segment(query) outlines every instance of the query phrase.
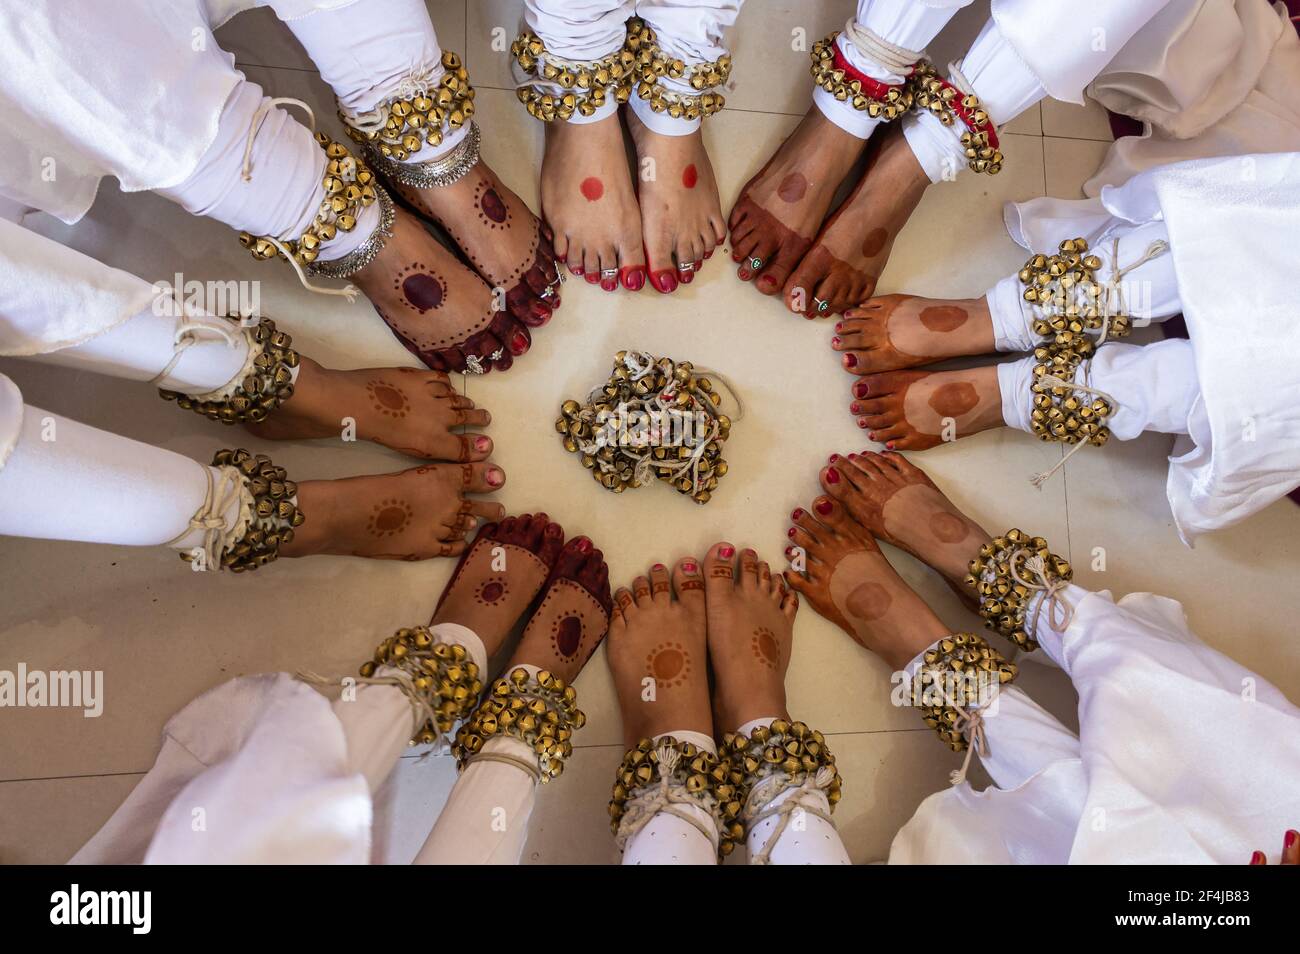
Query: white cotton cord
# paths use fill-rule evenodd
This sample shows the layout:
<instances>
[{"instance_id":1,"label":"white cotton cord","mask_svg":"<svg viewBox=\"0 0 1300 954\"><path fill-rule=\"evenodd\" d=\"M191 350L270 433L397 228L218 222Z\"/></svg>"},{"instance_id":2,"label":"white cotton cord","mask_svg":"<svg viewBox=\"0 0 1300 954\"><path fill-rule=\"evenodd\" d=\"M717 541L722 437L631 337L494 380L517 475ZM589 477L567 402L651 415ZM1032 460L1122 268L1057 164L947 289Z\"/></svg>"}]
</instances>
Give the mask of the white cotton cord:
<instances>
[{"instance_id":1,"label":"white cotton cord","mask_svg":"<svg viewBox=\"0 0 1300 954\"><path fill-rule=\"evenodd\" d=\"M846 22L842 35L850 42L864 58L874 61L890 72L906 76L920 59L925 56L924 50L911 50L890 42L859 23L853 17Z\"/></svg>"},{"instance_id":2,"label":"white cotton cord","mask_svg":"<svg viewBox=\"0 0 1300 954\"><path fill-rule=\"evenodd\" d=\"M313 109L306 103L293 97L278 97L263 100L250 122L241 169L242 178L246 182L252 182L252 154L257 133L269 112L281 104L298 106L308 114L310 132L315 133L316 122ZM314 285L308 281L305 272L279 238L266 235L267 240L285 257L293 268L303 286L308 290L319 294L343 297L351 304L355 302L359 294L359 289L350 283L340 289Z\"/></svg>"},{"instance_id":3,"label":"white cotton cord","mask_svg":"<svg viewBox=\"0 0 1300 954\"><path fill-rule=\"evenodd\" d=\"M691 825L709 841L716 853L720 844L716 817L717 802L711 794L687 795L684 783L674 783L672 777L679 760L679 754L675 747L662 740L655 749L658 760L658 785L650 791L634 795L628 799L615 836L616 845L620 851L657 815L671 815ZM683 806L691 806L707 812L714 820L714 825L708 826Z\"/></svg>"},{"instance_id":4,"label":"white cotton cord","mask_svg":"<svg viewBox=\"0 0 1300 954\"><path fill-rule=\"evenodd\" d=\"M185 530L163 545L175 546L196 530L203 531L202 548L208 569L219 569L222 555L233 540L241 537L251 518L254 501L238 468L227 466L218 469L219 476L213 477L214 468L200 465L206 481L205 501L191 518ZM228 528L225 513L236 500L241 503L234 524Z\"/></svg>"},{"instance_id":5,"label":"white cotton cord","mask_svg":"<svg viewBox=\"0 0 1300 954\"><path fill-rule=\"evenodd\" d=\"M339 112L345 123L360 132L370 134L382 131L385 127L389 118L391 101L398 99L411 99L428 94L430 90L436 90L442 74L441 64L434 66L426 65L421 69L404 77L390 94L389 99L370 110L358 111L347 108L338 102Z\"/></svg>"},{"instance_id":6,"label":"white cotton cord","mask_svg":"<svg viewBox=\"0 0 1300 954\"><path fill-rule=\"evenodd\" d=\"M1046 375L1038 379L1038 384L1050 388L1068 388L1096 395L1104 399L1113 408L1112 413L1120 408L1120 403L1109 393L1085 384L1066 381L1055 375ZM1081 439L1049 470L1032 475L1029 482L1037 489L1041 489L1042 485L1061 469L1074 454L1090 443L1087 439ZM1090 359L1084 366L1084 373L1090 365Z\"/></svg>"},{"instance_id":7,"label":"white cotton cord","mask_svg":"<svg viewBox=\"0 0 1300 954\"><path fill-rule=\"evenodd\" d=\"M389 686L399 689L407 699L412 709L413 726L412 733L416 732L421 726L430 725L437 736L430 751L436 751L444 745L445 739L437 728L436 715L430 703L415 687L411 676L400 670L393 670L391 675L367 677L360 676L338 677L324 677L310 671L296 671L295 678L319 689L328 688L340 688L353 685L372 685Z\"/></svg>"},{"instance_id":8,"label":"white cotton cord","mask_svg":"<svg viewBox=\"0 0 1300 954\"><path fill-rule=\"evenodd\" d=\"M822 809L816 796L829 788L835 777L835 772L832 766L823 765L815 773L805 776L803 782L797 785L783 772L773 773L754 785L747 800L743 815L747 831L768 818L778 817L777 825L765 842L763 849L749 860L752 865L771 865L771 855L788 826L794 811L801 810L834 825L829 814ZM793 788L797 790L777 806L771 805L775 800Z\"/></svg>"},{"instance_id":9,"label":"white cotton cord","mask_svg":"<svg viewBox=\"0 0 1300 954\"><path fill-rule=\"evenodd\" d=\"M956 786L966 781L973 756L977 751L982 758L987 758L990 750L985 729L983 712L996 698L1000 691L1000 687L984 705L967 709L948 693L941 678L934 683L942 694L946 705L951 708L956 717L955 730L964 735L968 741L966 753L960 768L950 773L949 779L951 786Z\"/></svg>"},{"instance_id":10,"label":"white cotton cord","mask_svg":"<svg viewBox=\"0 0 1300 954\"><path fill-rule=\"evenodd\" d=\"M173 353L165 367L147 383L158 387L169 377L184 354L189 348L201 341L213 341L221 337L231 349L237 348L240 335L232 333L226 322L220 320L216 323L186 317L182 314L173 335ZM262 350L253 348L249 339L249 355L243 367L230 384L214 392L218 397L226 396L224 392L231 390L251 371L252 361ZM203 337L208 333L215 337Z\"/></svg>"},{"instance_id":11,"label":"white cotton cord","mask_svg":"<svg viewBox=\"0 0 1300 954\"><path fill-rule=\"evenodd\" d=\"M1119 251L1119 237L1114 237L1112 246L1111 261L1112 275L1103 285L1102 310L1103 323L1097 344L1102 345L1107 339L1112 317L1124 313L1123 291L1121 285L1122 278L1127 274L1168 251L1170 246L1168 242L1160 239L1151 242L1142 257L1121 268L1118 263Z\"/></svg>"},{"instance_id":12,"label":"white cotton cord","mask_svg":"<svg viewBox=\"0 0 1300 954\"><path fill-rule=\"evenodd\" d=\"M1036 600L1034 612L1026 632L1032 639L1044 602L1048 605L1048 622L1056 631L1063 632L1073 620L1074 607L1063 594L1069 583L1062 578L1048 578L1043 558L1037 554L1025 557L1024 566L1038 579L1029 581L1021 577L1016 568L1017 557L1030 553L1026 548L1020 548L1012 552L1009 565L1012 578L1019 584L1031 590L1041 592L1041 597Z\"/></svg>"},{"instance_id":13,"label":"white cotton cord","mask_svg":"<svg viewBox=\"0 0 1300 954\"><path fill-rule=\"evenodd\" d=\"M478 762L495 762L510 765L519 769L530 776L535 786L541 780L541 772L535 760L531 761L502 752L480 751L464 761L466 768Z\"/></svg>"}]
</instances>

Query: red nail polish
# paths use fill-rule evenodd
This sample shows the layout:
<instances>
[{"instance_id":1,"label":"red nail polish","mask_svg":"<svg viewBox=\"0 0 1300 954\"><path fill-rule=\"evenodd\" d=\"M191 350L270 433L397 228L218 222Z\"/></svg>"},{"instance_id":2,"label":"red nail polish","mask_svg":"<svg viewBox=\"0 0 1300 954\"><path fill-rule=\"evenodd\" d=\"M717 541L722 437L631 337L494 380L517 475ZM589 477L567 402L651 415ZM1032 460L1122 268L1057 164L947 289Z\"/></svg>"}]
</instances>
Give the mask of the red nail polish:
<instances>
[{"instance_id":1,"label":"red nail polish","mask_svg":"<svg viewBox=\"0 0 1300 954\"><path fill-rule=\"evenodd\" d=\"M713 250L709 250L704 253L704 260L710 259L713 253Z\"/></svg>"},{"instance_id":2,"label":"red nail polish","mask_svg":"<svg viewBox=\"0 0 1300 954\"><path fill-rule=\"evenodd\" d=\"M1266 865L1266 855L1261 851L1254 851L1251 858L1249 865Z\"/></svg>"},{"instance_id":3,"label":"red nail polish","mask_svg":"<svg viewBox=\"0 0 1300 954\"><path fill-rule=\"evenodd\" d=\"M841 476L838 471L838 470L832 467L827 470L826 478L828 483L833 484L840 482Z\"/></svg>"},{"instance_id":4,"label":"red nail polish","mask_svg":"<svg viewBox=\"0 0 1300 954\"><path fill-rule=\"evenodd\" d=\"M486 480L489 485L494 487L498 487L502 485L504 481L504 474L499 468L489 468L486 474Z\"/></svg>"},{"instance_id":5,"label":"red nail polish","mask_svg":"<svg viewBox=\"0 0 1300 954\"><path fill-rule=\"evenodd\" d=\"M844 360L845 366L849 368L853 368L857 366L858 362L857 356L851 352L846 354Z\"/></svg>"},{"instance_id":6,"label":"red nail polish","mask_svg":"<svg viewBox=\"0 0 1300 954\"><path fill-rule=\"evenodd\" d=\"M658 291L665 294L673 292L677 288L678 282L675 272L666 269L650 273L650 281L653 286Z\"/></svg>"},{"instance_id":7,"label":"red nail polish","mask_svg":"<svg viewBox=\"0 0 1300 954\"><path fill-rule=\"evenodd\" d=\"M1298 840L1300 840L1300 833L1295 830L1288 830L1285 835L1284 842L1284 849L1289 850L1295 846Z\"/></svg>"},{"instance_id":8,"label":"red nail polish","mask_svg":"<svg viewBox=\"0 0 1300 954\"><path fill-rule=\"evenodd\" d=\"M632 291L640 290L645 285L645 272L641 265L629 268L625 268L622 280L624 287Z\"/></svg>"},{"instance_id":9,"label":"red nail polish","mask_svg":"<svg viewBox=\"0 0 1300 954\"><path fill-rule=\"evenodd\" d=\"M588 538L584 536L578 538L575 544L576 549L583 553L589 553L593 548L592 541Z\"/></svg>"},{"instance_id":10,"label":"red nail polish","mask_svg":"<svg viewBox=\"0 0 1300 954\"><path fill-rule=\"evenodd\" d=\"M741 254L738 250L733 250L731 254L733 261L738 263L744 260L745 256Z\"/></svg>"},{"instance_id":11,"label":"red nail polish","mask_svg":"<svg viewBox=\"0 0 1300 954\"><path fill-rule=\"evenodd\" d=\"M835 332L840 333L844 331L844 322L837 322L834 328Z\"/></svg>"},{"instance_id":12,"label":"red nail polish","mask_svg":"<svg viewBox=\"0 0 1300 954\"><path fill-rule=\"evenodd\" d=\"M652 566L652 570L659 571L666 570L666 566L661 563L657 563Z\"/></svg>"},{"instance_id":13,"label":"red nail polish","mask_svg":"<svg viewBox=\"0 0 1300 954\"><path fill-rule=\"evenodd\" d=\"M793 556L795 549L794 547L786 547L784 553L784 555L789 558Z\"/></svg>"},{"instance_id":14,"label":"red nail polish","mask_svg":"<svg viewBox=\"0 0 1300 954\"><path fill-rule=\"evenodd\" d=\"M885 443L886 450L891 451L895 449L895 443L892 441Z\"/></svg>"},{"instance_id":15,"label":"red nail polish","mask_svg":"<svg viewBox=\"0 0 1300 954\"><path fill-rule=\"evenodd\" d=\"M796 528L792 527L787 530L787 536L792 539L796 536Z\"/></svg>"},{"instance_id":16,"label":"red nail polish","mask_svg":"<svg viewBox=\"0 0 1300 954\"><path fill-rule=\"evenodd\" d=\"M476 438L474 444L476 451L481 453L485 453L491 449L491 439L480 435L480 437Z\"/></svg>"},{"instance_id":17,"label":"red nail polish","mask_svg":"<svg viewBox=\"0 0 1300 954\"><path fill-rule=\"evenodd\" d=\"M584 278L588 284L600 284L601 279L598 271L591 273L582 273Z\"/></svg>"},{"instance_id":18,"label":"red nail polish","mask_svg":"<svg viewBox=\"0 0 1300 954\"><path fill-rule=\"evenodd\" d=\"M865 418L859 418L857 421L857 426L862 429L865 429L869 426Z\"/></svg>"},{"instance_id":19,"label":"red nail polish","mask_svg":"<svg viewBox=\"0 0 1300 954\"><path fill-rule=\"evenodd\" d=\"M868 396L868 386L865 381L859 381L854 386L853 391L855 396L859 398L864 398Z\"/></svg>"},{"instance_id":20,"label":"red nail polish","mask_svg":"<svg viewBox=\"0 0 1300 954\"><path fill-rule=\"evenodd\" d=\"M577 276L583 276L583 269L581 265L576 265L569 264L568 267L572 275Z\"/></svg>"},{"instance_id":21,"label":"red nail polish","mask_svg":"<svg viewBox=\"0 0 1300 954\"><path fill-rule=\"evenodd\" d=\"M682 564L682 570L686 573L695 573L697 570L697 565L693 562L687 562Z\"/></svg>"},{"instance_id":22,"label":"red nail polish","mask_svg":"<svg viewBox=\"0 0 1300 954\"><path fill-rule=\"evenodd\" d=\"M553 307L541 301L533 301L530 305L530 312L533 318L531 324L535 327L540 327L546 324L551 318L553 314ZM557 298L554 303L554 307L558 307L559 302Z\"/></svg>"},{"instance_id":23,"label":"red nail polish","mask_svg":"<svg viewBox=\"0 0 1300 954\"><path fill-rule=\"evenodd\" d=\"M758 282L758 286L763 289L769 290L775 290L777 286L774 278L765 274Z\"/></svg>"},{"instance_id":24,"label":"red nail polish","mask_svg":"<svg viewBox=\"0 0 1300 954\"><path fill-rule=\"evenodd\" d=\"M838 350L842 342L840 336L833 336L831 340L832 348Z\"/></svg>"},{"instance_id":25,"label":"red nail polish","mask_svg":"<svg viewBox=\"0 0 1300 954\"><path fill-rule=\"evenodd\" d=\"M726 545L721 547L718 552L720 557L724 559L729 559L733 557L735 552L734 548L730 545Z\"/></svg>"},{"instance_id":26,"label":"red nail polish","mask_svg":"<svg viewBox=\"0 0 1300 954\"><path fill-rule=\"evenodd\" d=\"M798 520L804 515L804 511L800 508L796 508L791 515L791 520Z\"/></svg>"},{"instance_id":27,"label":"red nail polish","mask_svg":"<svg viewBox=\"0 0 1300 954\"><path fill-rule=\"evenodd\" d=\"M850 412L855 415L861 413L861 409L860 405L856 402L852 402L850 405Z\"/></svg>"},{"instance_id":28,"label":"red nail polish","mask_svg":"<svg viewBox=\"0 0 1300 954\"><path fill-rule=\"evenodd\" d=\"M869 432L868 436L870 440L875 441L876 437L874 432Z\"/></svg>"},{"instance_id":29,"label":"red nail polish","mask_svg":"<svg viewBox=\"0 0 1300 954\"><path fill-rule=\"evenodd\" d=\"M847 458L851 461L856 460L858 455L853 453L850 453Z\"/></svg>"},{"instance_id":30,"label":"red nail polish","mask_svg":"<svg viewBox=\"0 0 1300 954\"><path fill-rule=\"evenodd\" d=\"M829 458L829 463L834 463L840 459L840 455L836 454L832 454Z\"/></svg>"},{"instance_id":31,"label":"red nail polish","mask_svg":"<svg viewBox=\"0 0 1300 954\"><path fill-rule=\"evenodd\" d=\"M694 277L694 272L689 270L678 272L678 280L683 284L688 284L692 282Z\"/></svg>"},{"instance_id":32,"label":"red nail polish","mask_svg":"<svg viewBox=\"0 0 1300 954\"><path fill-rule=\"evenodd\" d=\"M529 349L531 342L530 337L520 330L512 336L510 343L510 350L515 356L519 356L523 354Z\"/></svg>"},{"instance_id":33,"label":"red nail polish","mask_svg":"<svg viewBox=\"0 0 1300 954\"><path fill-rule=\"evenodd\" d=\"M816 511L821 515L825 516L830 514L833 508L832 503L828 500L820 500L815 505Z\"/></svg>"}]
</instances>

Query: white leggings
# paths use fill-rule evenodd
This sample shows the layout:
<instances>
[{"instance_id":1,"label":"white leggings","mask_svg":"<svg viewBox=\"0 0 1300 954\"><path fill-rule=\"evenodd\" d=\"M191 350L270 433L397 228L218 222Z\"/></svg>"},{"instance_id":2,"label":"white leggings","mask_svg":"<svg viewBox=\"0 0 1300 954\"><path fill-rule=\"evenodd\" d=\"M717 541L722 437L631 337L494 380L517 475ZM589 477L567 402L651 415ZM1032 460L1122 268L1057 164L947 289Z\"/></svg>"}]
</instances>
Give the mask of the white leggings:
<instances>
[{"instance_id":1,"label":"white leggings","mask_svg":"<svg viewBox=\"0 0 1300 954\"><path fill-rule=\"evenodd\" d=\"M744 0L525 0L525 18L528 25L544 42L549 53L557 57L578 61L596 60L618 49L624 41L626 20L634 15L641 18L654 30L660 46L666 54L690 64L712 61L727 53L725 32L735 21ZM673 118L653 111L646 102L633 94L628 105L645 126L662 135L687 135L700 127L700 119ZM575 113L570 123L592 123L615 113L618 104L612 97L588 117ZM691 94L691 86L666 78L660 80L673 91Z\"/></svg>"}]
</instances>

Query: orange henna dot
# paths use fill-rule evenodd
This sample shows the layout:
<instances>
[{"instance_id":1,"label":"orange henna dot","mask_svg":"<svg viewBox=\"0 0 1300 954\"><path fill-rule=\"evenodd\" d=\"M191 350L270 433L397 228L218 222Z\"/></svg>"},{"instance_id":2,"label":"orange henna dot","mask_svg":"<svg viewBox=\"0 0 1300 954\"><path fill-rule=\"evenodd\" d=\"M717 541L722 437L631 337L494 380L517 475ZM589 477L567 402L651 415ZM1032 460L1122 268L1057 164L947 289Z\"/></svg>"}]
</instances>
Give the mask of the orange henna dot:
<instances>
[{"instance_id":1,"label":"orange henna dot","mask_svg":"<svg viewBox=\"0 0 1300 954\"><path fill-rule=\"evenodd\" d=\"M974 409L979 404L979 395L974 385L966 382L954 382L939 386L929 400L929 406L940 415L954 417L962 415Z\"/></svg>"},{"instance_id":2,"label":"orange henna dot","mask_svg":"<svg viewBox=\"0 0 1300 954\"><path fill-rule=\"evenodd\" d=\"M802 199L806 193L808 184L807 180L800 172L791 172L780 183L777 190L778 196L787 203L795 203Z\"/></svg>"},{"instance_id":3,"label":"orange henna dot","mask_svg":"<svg viewBox=\"0 0 1300 954\"><path fill-rule=\"evenodd\" d=\"M595 177L587 177L580 185L580 190L583 196L589 201L593 202L598 200L603 196L604 190L603 184L599 178Z\"/></svg>"},{"instance_id":4,"label":"orange henna dot","mask_svg":"<svg viewBox=\"0 0 1300 954\"><path fill-rule=\"evenodd\" d=\"M929 520L929 527L933 536L942 542L952 544L959 543L969 535L969 528L965 522L955 515L947 512L935 512Z\"/></svg>"},{"instance_id":5,"label":"orange henna dot","mask_svg":"<svg viewBox=\"0 0 1300 954\"><path fill-rule=\"evenodd\" d=\"M943 333L952 331L958 328L968 320L968 314L965 309L955 306L932 306L922 310L919 316L922 325L931 331Z\"/></svg>"},{"instance_id":6,"label":"orange henna dot","mask_svg":"<svg viewBox=\"0 0 1300 954\"><path fill-rule=\"evenodd\" d=\"M889 238L889 232L883 228L875 228L866 235L861 247L862 254L867 258L872 258L878 255L885 247Z\"/></svg>"},{"instance_id":7,"label":"orange henna dot","mask_svg":"<svg viewBox=\"0 0 1300 954\"><path fill-rule=\"evenodd\" d=\"M673 649L665 649L656 655L653 662L653 672L656 678L664 680L670 680L676 677L684 667L684 657L682 653Z\"/></svg>"},{"instance_id":8,"label":"orange henna dot","mask_svg":"<svg viewBox=\"0 0 1300 954\"><path fill-rule=\"evenodd\" d=\"M684 170L682 176L682 183L685 188L692 189L697 185L698 179L698 172L695 164L689 164Z\"/></svg>"},{"instance_id":9,"label":"orange henna dot","mask_svg":"<svg viewBox=\"0 0 1300 954\"><path fill-rule=\"evenodd\" d=\"M391 386L382 384L375 384L371 390L377 402L390 409L399 410L405 406L405 398L401 391Z\"/></svg>"},{"instance_id":10,"label":"orange henna dot","mask_svg":"<svg viewBox=\"0 0 1300 954\"><path fill-rule=\"evenodd\" d=\"M872 582L864 582L851 592L846 601L846 609L853 617L865 621L872 621L880 618L887 612L892 602L892 598L885 586Z\"/></svg>"}]
</instances>

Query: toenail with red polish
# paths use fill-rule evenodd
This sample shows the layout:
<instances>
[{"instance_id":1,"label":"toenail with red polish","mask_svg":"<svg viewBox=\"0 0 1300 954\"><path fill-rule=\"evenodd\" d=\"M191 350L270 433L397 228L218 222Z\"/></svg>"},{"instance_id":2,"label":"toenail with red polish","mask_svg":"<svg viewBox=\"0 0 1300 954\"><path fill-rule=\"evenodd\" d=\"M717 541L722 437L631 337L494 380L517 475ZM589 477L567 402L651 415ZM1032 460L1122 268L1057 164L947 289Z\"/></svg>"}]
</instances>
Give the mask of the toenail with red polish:
<instances>
[{"instance_id":1,"label":"toenail with red polish","mask_svg":"<svg viewBox=\"0 0 1300 954\"><path fill-rule=\"evenodd\" d=\"M1264 853L1258 850L1253 853L1249 864L1253 866L1256 865L1266 865L1266 857Z\"/></svg>"},{"instance_id":2,"label":"toenail with red polish","mask_svg":"<svg viewBox=\"0 0 1300 954\"><path fill-rule=\"evenodd\" d=\"M857 402L853 402L850 406L850 412L855 415L861 413L861 407Z\"/></svg>"},{"instance_id":3,"label":"toenail with red polish","mask_svg":"<svg viewBox=\"0 0 1300 954\"><path fill-rule=\"evenodd\" d=\"M530 345L530 338L522 332L517 332L512 336L510 344L511 352L517 356L524 354L528 349Z\"/></svg>"},{"instance_id":4,"label":"toenail with red polish","mask_svg":"<svg viewBox=\"0 0 1300 954\"><path fill-rule=\"evenodd\" d=\"M504 473L498 468L493 467L488 469L486 476L486 480L489 485L495 487L501 486L504 482Z\"/></svg>"},{"instance_id":5,"label":"toenail with red polish","mask_svg":"<svg viewBox=\"0 0 1300 954\"><path fill-rule=\"evenodd\" d=\"M845 330L843 322L837 322L834 329L837 333L841 333Z\"/></svg>"},{"instance_id":6,"label":"toenail with red polish","mask_svg":"<svg viewBox=\"0 0 1300 954\"><path fill-rule=\"evenodd\" d=\"M869 426L865 418L859 418L857 422L857 426L862 429L865 429Z\"/></svg>"},{"instance_id":7,"label":"toenail with red polish","mask_svg":"<svg viewBox=\"0 0 1300 954\"><path fill-rule=\"evenodd\" d=\"M697 565L693 562L687 562L682 564L682 570L686 573L695 573L697 570Z\"/></svg>"},{"instance_id":8,"label":"toenail with red polish","mask_svg":"<svg viewBox=\"0 0 1300 954\"><path fill-rule=\"evenodd\" d=\"M650 282L655 289L660 292L665 294L673 292L679 286L675 272L671 270L665 269L650 273Z\"/></svg>"},{"instance_id":9,"label":"toenail with red polish","mask_svg":"<svg viewBox=\"0 0 1300 954\"><path fill-rule=\"evenodd\" d=\"M490 438L481 436L475 439L474 444L476 451L483 453L489 451L492 447Z\"/></svg>"},{"instance_id":10,"label":"toenail with red polish","mask_svg":"<svg viewBox=\"0 0 1300 954\"><path fill-rule=\"evenodd\" d=\"M583 537L579 537L575 543L575 548L583 553L589 553L593 548L592 540L584 536Z\"/></svg>"},{"instance_id":11,"label":"toenail with red polish","mask_svg":"<svg viewBox=\"0 0 1300 954\"><path fill-rule=\"evenodd\" d=\"M840 455L836 454L832 454L828 459L830 463L834 463L840 459Z\"/></svg>"},{"instance_id":12,"label":"toenail with red polish","mask_svg":"<svg viewBox=\"0 0 1300 954\"><path fill-rule=\"evenodd\" d=\"M862 380L854 385L854 395L860 398L864 398L868 395L869 389L867 383Z\"/></svg>"},{"instance_id":13,"label":"toenail with red polish","mask_svg":"<svg viewBox=\"0 0 1300 954\"><path fill-rule=\"evenodd\" d=\"M791 520L798 520L804 515L804 511L800 508L796 508L791 515Z\"/></svg>"},{"instance_id":14,"label":"toenail with red polish","mask_svg":"<svg viewBox=\"0 0 1300 954\"><path fill-rule=\"evenodd\" d=\"M844 362L846 367L852 368L857 366L858 362L857 356L852 353L845 354Z\"/></svg>"},{"instance_id":15,"label":"toenail with red polish","mask_svg":"<svg viewBox=\"0 0 1300 954\"><path fill-rule=\"evenodd\" d=\"M770 276L765 275L758 282L759 287L770 290L774 290L777 286L775 279Z\"/></svg>"},{"instance_id":16,"label":"toenail with red polish","mask_svg":"<svg viewBox=\"0 0 1300 954\"><path fill-rule=\"evenodd\" d=\"M666 570L666 566L661 563L657 563L652 566L652 570L659 571Z\"/></svg>"},{"instance_id":17,"label":"toenail with red polish","mask_svg":"<svg viewBox=\"0 0 1300 954\"><path fill-rule=\"evenodd\" d=\"M895 449L895 443L892 441L885 443L885 449L891 451Z\"/></svg>"},{"instance_id":18,"label":"toenail with red polish","mask_svg":"<svg viewBox=\"0 0 1300 954\"><path fill-rule=\"evenodd\" d=\"M787 536L793 539L796 533L796 529L792 527L787 530Z\"/></svg>"},{"instance_id":19,"label":"toenail with red polish","mask_svg":"<svg viewBox=\"0 0 1300 954\"><path fill-rule=\"evenodd\" d=\"M837 334L837 336L832 337L831 342L833 348L837 349L841 346L842 342L841 338Z\"/></svg>"},{"instance_id":20,"label":"toenail with red polish","mask_svg":"<svg viewBox=\"0 0 1300 954\"><path fill-rule=\"evenodd\" d=\"M827 483L835 484L840 481L841 477L837 469L832 467L827 470Z\"/></svg>"},{"instance_id":21,"label":"toenail with red polish","mask_svg":"<svg viewBox=\"0 0 1300 954\"><path fill-rule=\"evenodd\" d=\"M645 271L641 266L631 267L626 269L622 279L624 287L629 290L636 291L641 289L645 283Z\"/></svg>"},{"instance_id":22,"label":"toenail with red polish","mask_svg":"<svg viewBox=\"0 0 1300 954\"><path fill-rule=\"evenodd\" d=\"M832 503L828 500L822 500L815 503L815 508L819 514L825 516L830 514L833 508Z\"/></svg>"},{"instance_id":23,"label":"toenail with red polish","mask_svg":"<svg viewBox=\"0 0 1300 954\"><path fill-rule=\"evenodd\" d=\"M729 559L734 556L735 550L731 545L725 545L719 549L719 556L724 559Z\"/></svg>"},{"instance_id":24,"label":"toenail with red polish","mask_svg":"<svg viewBox=\"0 0 1300 954\"><path fill-rule=\"evenodd\" d=\"M589 284L599 284L601 280L598 272L591 273L580 273Z\"/></svg>"},{"instance_id":25,"label":"toenail with red polish","mask_svg":"<svg viewBox=\"0 0 1300 954\"><path fill-rule=\"evenodd\" d=\"M583 276L583 268L580 266L568 265L570 272L575 276Z\"/></svg>"}]
</instances>

